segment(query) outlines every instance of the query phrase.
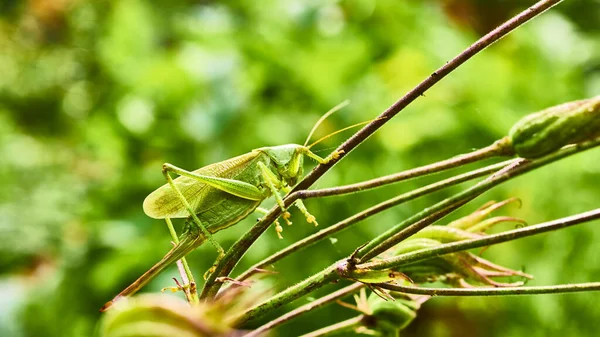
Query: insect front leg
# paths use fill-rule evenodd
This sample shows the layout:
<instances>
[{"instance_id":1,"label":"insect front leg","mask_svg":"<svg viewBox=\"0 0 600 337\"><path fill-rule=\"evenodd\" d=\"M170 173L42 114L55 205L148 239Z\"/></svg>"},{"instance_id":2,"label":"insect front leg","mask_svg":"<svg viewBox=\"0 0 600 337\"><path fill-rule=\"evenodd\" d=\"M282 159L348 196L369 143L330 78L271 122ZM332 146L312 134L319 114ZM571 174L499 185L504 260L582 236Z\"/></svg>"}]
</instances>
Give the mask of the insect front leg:
<instances>
[{"instance_id":1,"label":"insect front leg","mask_svg":"<svg viewBox=\"0 0 600 337\"><path fill-rule=\"evenodd\" d=\"M225 254L224 250L219 244L212 236L197 216L194 211L185 197L179 189L174 183L172 178L169 172L173 172L177 173L183 170L170 164L164 164L163 167L162 172L167 181L173 190L176 192L186 209L190 214L192 218L194 223L198 226L202 233L206 238L216 249L218 253L217 259L211 268L203 275L205 280L215 270L218 263Z\"/></svg>"},{"instance_id":2,"label":"insect front leg","mask_svg":"<svg viewBox=\"0 0 600 337\"><path fill-rule=\"evenodd\" d=\"M279 190L283 184L271 170L269 170L265 164L259 161L258 166L261 171L262 176L265 182L275 198L277 203L280 207L283 213L282 218L286 221L287 225L292 225L292 222L288 219L292 216L287 210L283 201L279 193Z\"/></svg>"}]
</instances>

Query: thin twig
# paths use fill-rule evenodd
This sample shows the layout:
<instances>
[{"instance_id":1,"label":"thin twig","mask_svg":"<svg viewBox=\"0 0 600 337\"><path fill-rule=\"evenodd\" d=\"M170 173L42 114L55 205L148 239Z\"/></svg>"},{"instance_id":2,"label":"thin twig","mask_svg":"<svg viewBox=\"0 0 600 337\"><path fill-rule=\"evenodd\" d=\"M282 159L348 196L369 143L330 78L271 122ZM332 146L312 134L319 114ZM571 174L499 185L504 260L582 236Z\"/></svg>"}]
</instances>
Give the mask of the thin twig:
<instances>
[{"instance_id":1,"label":"thin twig","mask_svg":"<svg viewBox=\"0 0 600 337\"><path fill-rule=\"evenodd\" d=\"M571 216L535 225L525 227L500 233L486 236L481 238L450 243L440 245L436 247L412 252L367 263L357 265L356 268L385 269L393 268L446 254L474 248L482 247L548 232L568 227L600 218L600 208L594 210Z\"/></svg>"},{"instance_id":2,"label":"thin twig","mask_svg":"<svg viewBox=\"0 0 600 337\"><path fill-rule=\"evenodd\" d=\"M350 285L330 294L297 308L273 320L262 326L243 336L244 337L256 337L261 335L261 334L298 316L323 306L336 300L344 297L357 291L366 286L361 283L354 283Z\"/></svg>"},{"instance_id":3,"label":"thin twig","mask_svg":"<svg viewBox=\"0 0 600 337\"><path fill-rule=\"evenodd\" d=\"M442 189L451 186L477 178L495 171L513 162L516 159L512 159L476 170L455 176L408 192L373 206L320 231L294 243L270 256L254 265L237 277L237 281L242 281L255 274L265 267L280 260L296 251L306 248L327 237L340 232L349 228L353 225L383 211L406 202Z\"/></svg>"},{"instance_id":4,"label":"thin twig","mask_svg":"<svg viewBox=\"0 0 600 337\"><path fill-rule=\"evenodd\" d=\"M320 337L332 335L339 335L342 333L353 333L356 327L360 327L363 319L364 319L364 315L359 315L359 316L334 324L312 332L307 334L302 335L299 337Z\"/></svg>"},{"instance_id":5,"label":"thin twig","mask_svg":"<svg viewBox=\"0 0 600 337\"><path fill-rule=\"evenodd\" d=\"M360 130L338 147L337 151L341 153L340 158L327 164L319 164L296 186L292 190L289 195L284 201L286 206L290 205L296 200L293 194L299 191L306 190L339 161L407 106L443 78L478 53L512 31L560 2L562 0L542 0L507 21L481 38L461 53L434 72L428 77L391 106L373 121ZM216 281L217 277L228 276L243 255L258 238L281 213L280 207L273 207L268 214L232 246L221 260L212 274L206 282L200 298L215 297L222 284Z\"/></svg>"},{"instance_id":6,"label":"thin twig","mask_svg":"<svg viewBox=\"0 0 600 337\"><path fill-rule=\"evenodd\" d=\"M498 156L510 156L514 155L513 149L507 137L505 137L484 148L473 151L469 153L459 155L442 161L390 175L373 179L366 181L348 185L322 189L298 191L298 198L303 199L322 197L353 193L359 192L383 186L389 184L427 175L458 167L485 159Z\"/></svg>"},{"instance_id":7,"label":"thin twig","mask_svg":"<svg viewBox=\"0 0 600 337\"><path fill-rule=\"evenodd\" d=\"M600 291L600 282L591 282L589 283L563 284L562 285L542 286L513 287L499 288L492 287L460 288L423 288L412 286L405 286L386 283L377 284L376 286L394 291L411 294L417 294L435 296L496 296L519 295L544 294L553 294L592 291Z\"/></svg>"},{"instance_id":8,"label":"thin twig","mask_svg":"<svg viewBox=\"0 0 600 337\"><path fill-rule=\"evenodd\" d=\"M246 322L262 316L269 312L286 304L319 288L328 283L335 281L339 278L336 269L337 264L344 261L340 260L332 265L300 282L273 296L267 300L249 309L234 319L236 327Z\"/></svg>"}]
</instances>

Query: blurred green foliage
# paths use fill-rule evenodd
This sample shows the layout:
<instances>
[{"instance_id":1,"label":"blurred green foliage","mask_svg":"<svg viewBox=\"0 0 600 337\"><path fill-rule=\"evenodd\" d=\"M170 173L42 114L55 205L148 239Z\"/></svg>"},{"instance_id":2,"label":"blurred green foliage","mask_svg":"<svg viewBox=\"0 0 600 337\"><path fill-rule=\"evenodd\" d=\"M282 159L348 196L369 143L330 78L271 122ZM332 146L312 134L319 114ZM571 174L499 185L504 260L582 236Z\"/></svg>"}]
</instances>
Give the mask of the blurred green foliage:
<instances>
[{"instance_id":1,"label":"blurred green foliage","mask_svg":"<svg viewBox=\"0 0 600 337\"><path fill-rule=\"evenodd\" d=\"M0 336L91 336L101 313L97 309L169 250L169 235L163 223L147 218L140 209L144 196L164 182L159 167L166 161L191 170L263 146L302 142L318 116L346 98L352 104L325 123L321 134L374 117L412 87L488 30L533 2L529 1L474 1L393 1L389 0L220 2L202 1L145 2L140 0L0 1L0 279ZM596 0L563 3L492 46L446 78L379 131L316 184L321 187L355 182L433 162L486 145L505 135L512 124L527 113L567 101L600 94L600 10ZM596 293L502 298L437 298L425 304L406 336L595 336L600 327ZM600 200L598 150L592 150L509 182L459 211L454 217L466 214L488 200L514 196L523 199L523 207L507 212L535 223L595 208ZM600 280L599 231L589 224L488 249L485 257L514 269L524 266L536 285ZM389 211L276 265L281 289L321 269L389 226L453 192L455 188ZM426 178L360 194L306 202L324 227L359 210L433 180ZM266 233L241 261L239 269L315 231L294 213L296 225L284 231L285 240L278 240L273 230ZM333 305L279 328L280 335L297 335L352 316L352 312ZM211 265L216 253L207 245L190 254L189 262L199 276ZM216 235L226 248L257 219L253 216L234 227ZM171 284L172 271L163 274L145 290L154 291ZM318 146L324 155L344 139L340 135ZM330 286L312 296L332 291Z\"/></svg>"}]
</instances>

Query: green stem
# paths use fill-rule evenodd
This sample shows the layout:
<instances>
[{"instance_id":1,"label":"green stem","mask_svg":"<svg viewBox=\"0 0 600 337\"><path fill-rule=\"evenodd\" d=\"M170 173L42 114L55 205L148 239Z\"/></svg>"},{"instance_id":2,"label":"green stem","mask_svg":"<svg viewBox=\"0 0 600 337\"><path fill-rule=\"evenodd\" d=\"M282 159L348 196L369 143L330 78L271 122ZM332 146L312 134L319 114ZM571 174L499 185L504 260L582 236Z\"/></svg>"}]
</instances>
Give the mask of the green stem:
<instances>
[{"instance_id":1,"label":"green stem","mask_svg":"<svg viewBox=\"0 0 600 337\"><path fill-rule=\"evenodd\" d=\"M359 315L359 316L334 324L307 334L302 335L299 337L319 337L336 335L345 334L351 334L355 333L355 329L362 326L362 320L364 319L364 315Z\"/></svg>"},{"instance_id":2,"label":"green stem","mask_svg":"<svg viewBox=\"0 0 600 337\"><path fill-rule=\"evenodd\" d=\"M564 228L597 219L600 219L600 208L594 210L571 216L535 225L525 227L500 233L486 236L478 239L467 240L440 245L436 247L416 251L363 264L357 265L356 268L360 269L364 268L381 270L393 268L446 254L474 248L483 247L525 237L539 234Z\"/></svg>"},{"instance_id":3,"label":"green stem","mask_svg":"<svg viewBox=\"0 0 600 337\"><path fill-rule=\"evenodd\" d=\"M262 316L269 312L295 300L296 299L317 289L328 283L335 281L339 278L336 269L337 264L343 262L343 260L337 262L318 273L277 294L265 301L251 308L235 319L234 326L240 326L247 322Z\"/></svg>"},{"instance_id":4,"label":"green stem","mask_svg":"<svg viewBox=\"0 0 600 337\"><path fill-rule=\"evenodd\" d=\"M237 280L242 281L255 274L261 269L282 259L295 252L308 247L325 238L349 228L353 225L372 216L390 208L425 195L435 192L444 188L468 181L475 178L480 177L495 171L515 161L512 159L463 174L443 180L403 194L369 208L299 241L270 256L254 265L238 276Z\"/></svg>"},{"instance_id":5,"label":"green stem","mask_svg":"<svg viewBox=\"0 0 600 337\"><path fill-rule=\"evenodd\" d=\"M295 309L273 320L262 326L243 336L244 337L257 337L279 325L280 325L298 316L323 306L357 291L366 286L361 283L354 283L339 290Z\"/></svg>"},{"instance_id":6,"label":"green stem","mask_svg":"<svg viewBox=\"0 0 600 337\"><path fill-rule=\"evenodd\" d=\"M422 211L409 218L370 241L367 245L360 249L357 255L362 261L366 261L371 258L375 257L396 244L413 235L430 224L440 219L451 211L456 209L495 186L508 180L550 163L568 156L594 147L600 145L600 138L588 141L579 144L566 147L561 150L536 160L527 160L523 159L508 166L480 183L438 203L433 206Z\"/></svg>"},{"instance_id":7,"label":"green stem","mask_svg":"<svg viewBox=\"0 0 600 337\"><path fill-rule=\"evenodd\" d=\"M359 192L410 179L436 173L493 157L502 156L511 156L515 154L509 139L505 137L484 148L450 158L442 161L382 177L348 185L322 189L297 191L300 199L304 199L322 197L353 193Z\"/></svg>"},{"instance_id":8,"label":"green stem","mask_svg":"<svg viewBox=\"0 0 600 337\"><path fill-rule=\"evenodd\" d=\"M378 287L409 294L417 294L435 296L495 296L518 295L545 294L553 294L579 292L592 291L600 291L600 282L593 282L589 283L582 283L545 286L514 287L500 288L422 288L411 286L394 285L387 283L376 284Z\"/></svg>"}]
</instances>

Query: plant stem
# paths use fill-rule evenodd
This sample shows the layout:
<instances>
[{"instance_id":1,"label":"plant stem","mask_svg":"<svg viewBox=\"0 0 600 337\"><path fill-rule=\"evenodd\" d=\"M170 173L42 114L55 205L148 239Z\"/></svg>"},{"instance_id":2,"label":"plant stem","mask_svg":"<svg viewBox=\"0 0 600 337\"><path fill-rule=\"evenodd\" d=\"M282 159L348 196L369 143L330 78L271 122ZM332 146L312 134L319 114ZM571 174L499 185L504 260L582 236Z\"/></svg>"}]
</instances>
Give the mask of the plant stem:
<instances>
[{"instance_id":1,"label":"plant stem","mask_svg":"<svg viewBox=\"0 0 600 337\"><path fill-rule=\"evenodd\" d=\"M262 326L243 336L244 337L258 337L263 333L296 317L315 309L319 308L336 300L344 297L357 291L366 286L361 283L354 283L349 286L343 288L323 297L297 308L273 320Z\"/></svg>"},{"instance_id":2,"label":"plant stem","mask_svg":"<svg viewBox=\"0 0 600 337\"><path fill-rule=\"evenodd\" d=\"M344 260L335 263L316 274L277 294L265 301L255 306L236 318L234 326L239 326L256 318L260 317L269 312L280 307L285 304L293 301L298 298L307 294L314 290L319 288L325 284L329 283L338 279L339 277L336 271L336 265Z\"/></svg>"},{"instance_id":3,"label":"plant stem","mask_svg":"<svg viewBox=\"0 0 600 337\"><path fill-rule=\"evenodd\" d=\"M507 21L481 38L461 53L434 72L382 113L375 119L357 132L338 147L337 151L341 153L339 159L326 164L319 164L294 187L284 202L287 207L296 199L292 196L296 192L307 189L338 162L412 102L425 93L428 89L479 52L508 34L513 30L560 2L562 0L542 0ZM268 227L281 213L279 207L273 207L269 213L231 247L217 265L216 269L206 282L200 298L213 297L217 294L222 284L214 281L219 277L228 276L237 263L249 248Z\"/></svg>"},{"instance_id":4,"label":"plant stem","mask_svg":"<svg viewBox=\"0 0 600 337\"><path fill-rule=\"evenodd\" d=\"M184 268L184 273L180 273L184 282L184 287L186 284L190 286L188 290L183 290L190 296L185 296L189 299L190 304L195 305L199 304L199 298L198 293L192 285L193 283L195 286L195 281L193 275L185 257L183 257L179 260ZM179 239L170 218L165 218L165 220L173 241L176 245L179 244Z\"/></svg>"},{"instance_id":5,"label":"plant stem","mask_svg":"<svg viewBox=\"0 0 600 337\"><path fill-rule=\"evenodd\" d=\"M393 268L446 254L500 243L564 228L597 219L600 219L600 208L580 214L526 227L486 236L482 238L462 241L445 244L432 248L412 252L363 264L357 265L356 268L385 269Z\"/></svg>"},{"instance_id":6,"label":"plant stem","mask_svg":"<svg viewBox=\"0 0 600 337\"><path fill-rule=\"evenodd\" d=\"M485 159L498 156L509 156L514 155L510 141L505 137L484 148L469 153L463 154L441 161L435 163L404 171L394 174L349 185L335 187L322 189L298 191L298 198L303 199L332 196L359 192L383 186L384 185L402 181L454 168Z\"/></svg>"},{"instance_id":7,"label":"plant stem","mask_svg":"<svg viewBox=\"0 0 600 337\"><path fill-rule=\"evenodd\" d=\"M320 337L325 336L338 335L344 333L354 333L356 327L362 326L362 320L364 319L364 315L359 315L359 316L340 322L318 330L312 332L307 334L302 335L299 337Z\"/></svg>"},{"instance_id":8,"label":"plant stem","mask_svg":"<svg viewBox=\"0 0 600 337\"><path fill-rule=\"evenodd\" d=\"M340 232L349 228L353 225L383 211L406 202L442 189L451 186L491 173L513 162L513 159L459 175L413 190L373 206L303 239L283 249L261 261L251 267L238 276L237 280L242 281L253 275L263 268L280 260L296 251L306 248L319 241L327 237Z\"/></svg>"},{"instance_id":9,"label":"plant stem","mask_svg":"<svg viewBox=\"0 0 600 337\"><path fill-rule=\"evenodd\" d=\"M500 288L491 287L487 288L422 288L411 286L405 286L386 283L377 284L378 287L409 294L418 294L434 296L495 296L518 295L545 294L553 294L592 291L600 291L600 282L592 282L590 283L582 283L545 286L514 287Z\"/></svg>"},{"instance_id":10,"label":"plant stem","mask_svg":"<svg viewBox=\"0 0 600 337\"><path fill-rule=\"evenodd\" d=\"M482 37L458 55L434 72L377 117L370 123L357 132L336 149L336 151L344 151L339 158L344 157L407 106L423 94L439 81L472 57L520 26L562 1L563 0L542 0L518 14ZM340 160L325 164L321 164L315 167L291 192L308 189L320 177Z\"/></svg>"},{"instance_id":11,"label":"plant stem","mask_svg":"<svg viewBox=\"0 0 600 337\"><path fill-rule=\"evenodd\" d=\"M419 231L449 213L448 210L454 210L488 190L510 179L565 157L594 147L600 145L600 138L592 140L575 145L566 147L561 150L541 158L534 160L528 160L522 159L509 166L474 186L440 202L429 208L427 208L402 222L370 241L367 245L360 249L357 255L362 261L366 261L371 258L376 256Z\"/></svg>"}]
</instances>

